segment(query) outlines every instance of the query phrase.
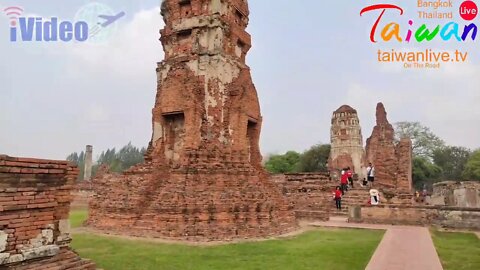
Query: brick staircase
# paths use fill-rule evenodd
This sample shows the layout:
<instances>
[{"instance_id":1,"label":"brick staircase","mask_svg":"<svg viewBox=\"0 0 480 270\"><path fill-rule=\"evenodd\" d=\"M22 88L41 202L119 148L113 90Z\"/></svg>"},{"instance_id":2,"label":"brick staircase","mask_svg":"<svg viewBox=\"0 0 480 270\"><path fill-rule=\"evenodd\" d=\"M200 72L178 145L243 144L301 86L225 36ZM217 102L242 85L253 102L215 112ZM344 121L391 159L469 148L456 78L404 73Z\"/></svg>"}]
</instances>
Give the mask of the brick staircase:
<instances>
[{"instance_id":1,"label":"brick staircase","mask_svg":"<svg viewBox=\"0 0 480 270\"><path fill-rule=\"evenodd\" d=\"M369 188L356 187L354 188L350 188L345 194L342 198L342 210L336 210L335 206L333 205L331 212L331 217L336 217L334 216L343 217L347 217L348 215L348 210L349 206L354 205L366 205L368 201L370 196L369 193Z\"/></svg>"}]
</instances>

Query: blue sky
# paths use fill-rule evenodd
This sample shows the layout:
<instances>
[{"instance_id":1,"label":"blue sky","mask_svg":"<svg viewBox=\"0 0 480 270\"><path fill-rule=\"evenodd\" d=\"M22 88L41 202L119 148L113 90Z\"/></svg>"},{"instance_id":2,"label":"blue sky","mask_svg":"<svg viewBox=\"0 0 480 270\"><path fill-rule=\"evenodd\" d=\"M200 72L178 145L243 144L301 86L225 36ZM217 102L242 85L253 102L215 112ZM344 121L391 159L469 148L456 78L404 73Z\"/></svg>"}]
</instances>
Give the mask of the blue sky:
<instances>
[{"instance_id":1,"label":"blue sky","mask_svg":"<svg viewBox=\"0 0 480 270\"><path fill-rule=\"evenodd\" d=\"M343 104L349 104L358 110L365 140L372 133L376 102L384 101L390 122L405 121L418 121L429 127L449 144L478 148L480 135L480 75L478 41L465 43L451 42L433 42L428 44L370 43L369 32L378 12L359 17L360 10L372 1L341 0L328 2L312 0L293 1L281 0L249 0L251 14L248 30L253 38L253 47L247 58L260 99L264 123L262 130L261 148L264 155L292 150L302 151L315 144L329 142L330 122L332 112ZM109 6L114 11L125 11L127 15L116 23L117 31L104 43L11 43L8 38L9 19L0 14L0 48L2 59L0 69L0 152L10 155L62 159L71 152L83 150L86 144L93 144L97 153L109 147L119 147L129 142L139 146L146 146L151 136L151 112L156 91L155 64L163 59L163 53L158 32L163 25L159 12L159 1L97 1ZM468 62L461 64L446 64L437 70L406 70L399 64L383 64L376 61L376 50L392 48L414 50L428 49L447 50L461 49L470 53ZM79 0L59 1L1 0L0 7L22 6L27 14L33 14L47 18L53 16L72 21L79 8L94 1ZM397 21L405 28L410 17L420 24L422 20L416 19L416 1L389 1L405 7L406 13L403 17L389 11L383 21ZM455 9L456 21L461 22Z\"/></svg>"}]
</instances>

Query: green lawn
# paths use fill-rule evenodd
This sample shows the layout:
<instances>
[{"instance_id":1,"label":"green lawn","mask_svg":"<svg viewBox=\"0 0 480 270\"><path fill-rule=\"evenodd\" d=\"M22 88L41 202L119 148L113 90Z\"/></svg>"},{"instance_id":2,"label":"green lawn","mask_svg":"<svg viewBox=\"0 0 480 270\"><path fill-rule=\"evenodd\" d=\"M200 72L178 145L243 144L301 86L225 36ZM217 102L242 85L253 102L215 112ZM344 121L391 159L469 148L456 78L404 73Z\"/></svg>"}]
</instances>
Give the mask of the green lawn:
<instances>
[{"instance_id":1,"label":"green lawn","mask_svg":"<svg viewBox=\"0 0 480 270\"><path fill-rule=\"evenodd\" d=\"M432 231L432 237L443 266L445 270L476 270L480 269L480 241L476 235L472 233L455 233Z\"/></svg>"},{"instance_id":2,"label":"green lawn","mask_svg":"<svg viewBox=\"0 0 480 270\"><path fill-rule=\"evenodd\" d=\"M112 237L102 237L90 234L80 233L73 235L72 247L84 258L89 258L96 262L98 267L108 270L165 270L169 269L182 270L187 269L204 270L226 269L230 270L239 269L245 270L252 269L273 269L277 270L286 269L294 269L298 270L311 269L319 270L324 269L347 270L364 269L384 234L383 231L360 230L352 229L320 229L305 233L294 238L288 239L205 247L195 247L176 244L164 244L120 239ZM87 211L72 211L71 218L72 227L79 227L87 215Z\"/></svg>"},{"instance_id":3,"label":"green lawn","mask_svg":"<svg viewBox=\"0 0 480 270\"><path fill-rule=\"evenodd\" d=\"M72 228L74 228L81 227L83 223L87 218L88 215L88 211L86 210L75 210L70 212L70 224Z\"/></svg>"}]
</instances>

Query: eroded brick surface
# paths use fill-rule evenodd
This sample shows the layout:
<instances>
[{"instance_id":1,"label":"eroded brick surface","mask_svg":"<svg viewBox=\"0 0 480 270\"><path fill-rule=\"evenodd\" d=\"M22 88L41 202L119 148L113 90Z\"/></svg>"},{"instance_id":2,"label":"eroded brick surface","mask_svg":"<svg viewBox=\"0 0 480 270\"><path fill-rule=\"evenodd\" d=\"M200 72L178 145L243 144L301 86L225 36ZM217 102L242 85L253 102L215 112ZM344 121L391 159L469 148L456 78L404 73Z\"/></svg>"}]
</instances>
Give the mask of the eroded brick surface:
<instances>
[{"instance_id":1,"label":"eroded brick surface","mask_svg":"<svg viewBox=\"0 0 480 270\"><path fill-rule=\"evenodd\" d=\"M72 198L70 192L78 174L78 169L70 165L65 161L44 160L27 158L17 158L5 156L0 156L0 269L49 269L53 270L68 269L95 269L95 265L89 261L83 260L70 250L69 245L71 240L67 225L70 205Z\"/></svg>"},{"instance_id":2,"label":"eroded brick surface","mask_svg":"<svg viewBox=\"0 0 480 270\"><path fill-rule=\"evenodd\" d=\"M386 189L391 189L393 193L402 192L411 193L412 185L412 144L410 139L403 139L397 144L395 144L394 137L394 131L393 126L388 122L386 113L383 103L378 103L376 111L376 125L373 130L371 137L367 139L366 150L366 161L373 163L375 170L375 183L378 187Z\"/></svg>"},{"instance_id":3,"label":"eroded brick surface","mask_svg":"<svg viewBox=\"0 0 480 270\"><path fill-rule=\"evenodd\" d=\"M334 202L332 200L332 193L338 183L332 179L328 173L293 173L291 174L277 175L271 176L271 181L276 184L283 194L287 197L290 204L293 208L298 219L315 220L328 220L334 206Z\"/></svg>"},{"instance_id":4,"label":"eroded brick surface","mask_svg":"<svg viewBox=\"0 0 480 270\"><path fill-rule=\"evenodd\" d=\"M365 154L363 146L363 140L360 123L358 116L357 111L348 105L343 105L334 112L332 116L331 137L331 151L329 161L329 167L330 171L337 170L341 170L345 168L350 167L354 173L356 173L360 179L364 179L365 163Z\"/></svg>"},{"instance_id":5,"label":"eroded brick surface","mask_svg":"<svg viewBox=\"0 0 480 270\"><path fill-rule=\"evenodd\" d=\"M192 240L225 240L239 238L260 237L284 233L296 227L294 212L274 184L268 181L261 165L259 142L262 119L256 90L252 82L249 68L245 63L245 57L251 46L251 36L245 31L249 13L247 2L243 0L193 0L189 1L167 0L162 2L162 13L166 26L161 31L161 40L165 53L165 60L158 64L157 72L158 86L152 121L153 134L147 151L145 163L132 168L122 175L103 173L94 180L95 196L90 204L89 224L94 227L119 233L133 235L180 238Z\"/></svg>"}]
</instances>

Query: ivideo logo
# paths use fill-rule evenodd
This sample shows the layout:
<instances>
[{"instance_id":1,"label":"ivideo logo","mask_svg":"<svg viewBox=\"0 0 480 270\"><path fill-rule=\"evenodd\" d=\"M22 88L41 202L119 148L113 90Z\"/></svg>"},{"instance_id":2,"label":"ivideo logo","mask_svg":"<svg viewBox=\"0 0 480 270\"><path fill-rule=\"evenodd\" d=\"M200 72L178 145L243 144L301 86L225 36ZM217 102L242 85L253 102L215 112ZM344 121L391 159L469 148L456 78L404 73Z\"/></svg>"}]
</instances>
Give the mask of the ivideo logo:
<instances>
[{"instance_id":1,"label":"ivideo logo","mask_svg":"<svg viewBox=\"0 0 480 270\"><path fill-rule=\"evenodd\" d=\"M56 17L51 17L49 20L41 17L28 17L22 16L24 9L20 7L8 7L4 9L5 14L10 18L10 42L29 42L33 41L40 42L69 42L71 41L84 42L90 39L98 42L98 37L102 37L102 32L104 38L113 32L108 30L116 21L125 16L125 12L122 11L116 14L107 6L97 3L90 3L79 10L75 21L64 20L62 21Z\"/></svg>"}]
</instances>

